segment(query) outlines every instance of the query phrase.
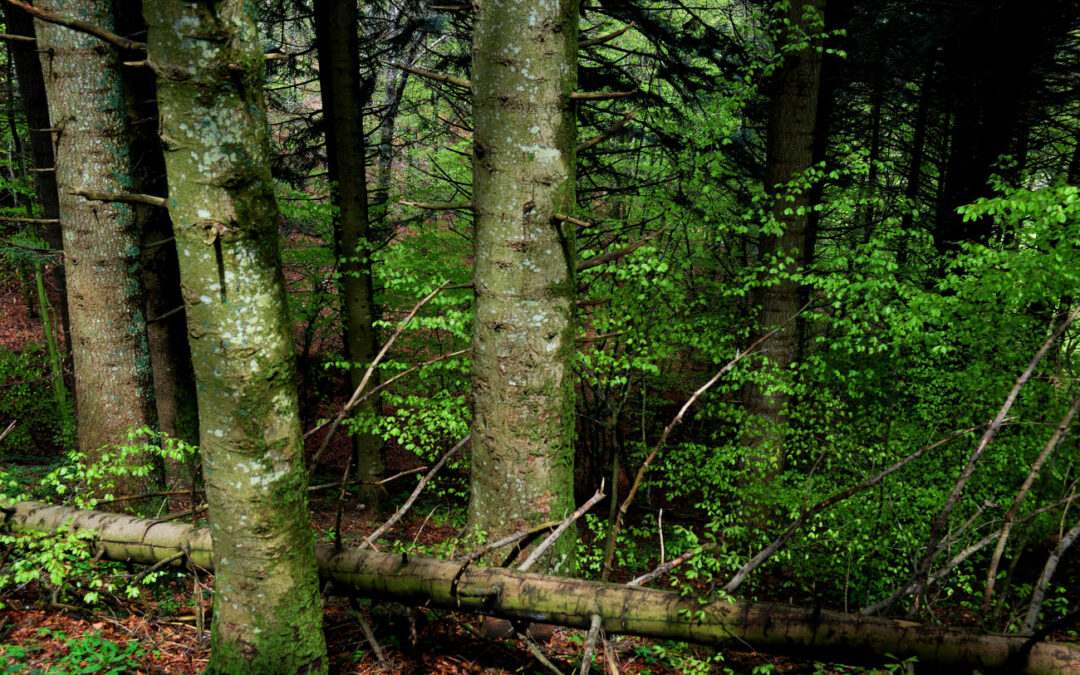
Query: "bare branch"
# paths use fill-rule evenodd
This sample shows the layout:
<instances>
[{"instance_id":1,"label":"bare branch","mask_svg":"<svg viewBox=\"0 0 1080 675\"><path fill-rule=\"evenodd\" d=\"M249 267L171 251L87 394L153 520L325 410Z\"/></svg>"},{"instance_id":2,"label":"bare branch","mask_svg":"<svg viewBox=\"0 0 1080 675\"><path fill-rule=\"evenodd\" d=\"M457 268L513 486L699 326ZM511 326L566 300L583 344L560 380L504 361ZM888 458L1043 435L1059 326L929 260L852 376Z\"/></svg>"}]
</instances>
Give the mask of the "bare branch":
<instances>
[{"instance_id":1,"label":"bare branch","mask_svg":"<svg viewBox=\"0 0 1080 675\"><path fill-rule=\"evenodd\" d=\"M620 36L635 27L636 23L635 21L631 21L628 25L621 29L615 31L606 35L595 38L583 40L579 40L579 48L589 47L599 45L610 41Z\"/></svg>"},{"instance_id":2,"label":"bare branch","mask_svg":"<svg viewBox=\"0 0 1080 675\"><path fill-rule=\"evenodd\" d=\"M405 206L431 210L473 210L473 205L471 201L456 203L434 203L405 201L398 202Z\"/></svg>"},{"instance_id":3,"label":"bare branch","mask_svg":"<svg viewBox=\"0 0 1080 675\"><path fill-rule=\"evenodd\" d=\"M68 16L56 14L34 7L20 0L7 0L8 3L43 21L63 26L84 33L91 35L121 49L145 51L147 47L145 43L134 41L111 32L91 23Z\"/></svg>"},{"instance_id":4,"label":"bare branch","mask_svg":"<svg viewBox=\"0 0 1080 675\"><path fill-rule=\"evenodd\" d=\"M658 230L653 232L641 239L625 247L597 256L592 257L586 260L579 261L576 268L578 272L602 265L613 260L626 256L636 250L649 241L657 237L666 230L668 225Z\"/></svg>"},{"instance_id":5,"label":"bare branch","mask_svg":"<svg viewBox=\"0 0 1080 675\"><path fill-rule=\"evenodd\" d=\"M363 549L370 547L378 537L395 525L408 511L426 485L446 463L448 459L470 440L471 434L458 441L421 480L404 504L381 526L368 536L359 544L358 548Z\"/></svg>"},{"instance_id":6,"label":"bare branch","mask_svg":"<svg viewBox=\"0 0 1080 675\"><path fill-rule=\"evenodd\" d=\"M937 553L937 547L940 536L969 479L973 473L977 463L1000 427L1020 392L1050 348L1073 322L1080 313L1080 304L1069 313L1064 321L1044 342L1026 368L1018 377L1013 387L996 416L971 454L965 467L933 524L925 555L919 563L915 592L916 600L911 609L912 614L918 610L918 598L924 586L923 578L929 573L933 558Z\"/></svg>"},{"instance_id":7,"label":"bare branch","mask_svg":"<svg viewBox=\"0 0 1080 675\"><path fill-rule=\"evenodd\" d=\"M91 201L117 202L132 203L141 203L159 207L167 207L167 202L166 198L151 195L135 193L110 193L80 188L74 188L69 190L70 194L81 196Z\"/></svg>"},{"instance_id":8,"label":"bare branch","mask_svg":"<svg viewBox=\"0 0 1080 675\"><path fill-rule=\"evenodd\" d=\"M543 542L536 547L518 569L523 572L528 571L542 555L568 528L571 524L575 522L594 505L604 497L602 481L600 489L584 504L567 517Z\"/></svg>"},{"instance_id":9,"label":"bare branch","mask_svg":"<svg viewBox=\"0 0 1080 675\"><path fill-rule=\"evenodd\" d=\"M375 369L385 356L392 345L422 307L449 284L449 279L441 284L418 303L403 320L393 334L382 348L368 367L360 383L349 400L338 413L322 443L312 459L308 474L309 481L314 473L319 459L325 451L339 426L361 399L361 395L370 380Z\"/></svg>"},{"instance_id":10,"label":"bare branch","mask_svg":"<svg viewBox=\"0 0 1080 675\"><path fill-rule=\"evenodd\" d=\"M637 89L632 91L616 92L573 92L570 96L571 100L585 101L586 100L591 101L608 100L628 97L636 95L640 93Z\"/></svg>"},{"instance_id":11,"label":"bare branch","mask_svg":"<svg viewBox=\"0 0 1080 675\"><path fill-rule=\"evenodd\" d=\"M606 128L599 134L578 144L575 152L580 153L587 149L592 147L604 140L613 136L620 130L635 116L636 109L628 112L618 121Z\"/></svg>"},{"instance_id":12,"label":"bare branch","mask_svg":"<svg viewBox=\"0 0 1080 675\"><path fill-rule=\"evenodd\" d=\"M380 62L387 66L399 69L432 80L449 84L464 89L471 90L471 83L469 80L446 74L431 71L416 67L398 63L387 60L380 59Z\"/></svg>"}]
</instances>

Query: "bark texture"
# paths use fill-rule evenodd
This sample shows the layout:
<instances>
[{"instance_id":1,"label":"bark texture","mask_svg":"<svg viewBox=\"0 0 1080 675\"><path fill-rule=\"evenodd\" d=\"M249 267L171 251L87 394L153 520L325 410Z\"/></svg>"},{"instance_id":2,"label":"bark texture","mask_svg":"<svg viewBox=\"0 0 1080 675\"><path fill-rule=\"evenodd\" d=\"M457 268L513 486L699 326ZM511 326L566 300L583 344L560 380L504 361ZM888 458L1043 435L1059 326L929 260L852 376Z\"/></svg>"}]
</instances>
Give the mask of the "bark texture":
<instances>
[{"instance_id":1,"label":"bark texture","mask_svg":"<svg viewBox=\"0 0 1080 675\"><path fill-rule=\"evenodd\" d=\"M327 665L312 534L309 524L295 376L295 359L287 314L277 233L278 215L270 177L268 128L262 91L263 61L251 3L235 0L193 3L178 0L156 0L143 7L149 29L149 57L158 76L158 98L169 188L168 202L178 250L188 332L197 385L201 448L217 575L209 673L326 672Z\"/></svg>"},{"instance_id":2,"label":"bark texture","mask_svg":"<svg viewBox=\"0 0 1080 675\"><path fill-rule=\"evenodd\" d=\"M155 426L155 404L148 345L140 260L140 234L133 207L123 203L90 201L70 193L73 189L87 189L110 193L131 192L132 177L125 101L116 49L93 37L39 20L36 29L55 143L55 161L63 234L80 449L93 461L106 444L123 441L128 427ZM52 1L37 4L41 9L76 16L111 31L115 27L110 4L89 0ZM160 471L151 471L147 476L118 479L114 495L149 491L160 482ZM90 488L99 494L106 490L102 484Z\"/></svg>"},{"instance_id":3,"label":"bark texture","mask_svg":"<svg viewBox=\"0 0 1080 675\"><path fill-rule=\"evenodd\" d=\"M475 317L473 339L473 404L471 497L468 528L494 538L547 520L561 519L573 511L573 453L574 407L572 379L575 332L573 316L575 293L573 226L555 219L555 213L571 214L575 206L575 120L570 97L576 84L577 3L571 0L534 3L483 1L475 3L472 72L474 131L473 177ZM569 574L575 570L576 533L571 529L553 546L542 565L549 571Z\"/></svg>"},{"instance_id":4,"label":"bark texture","mask_svg":"<svg viewBox=\"0 0 1080 675\"><path fill-rule=\"evenodd\" d=\"M866 617L773 604L721 600L706 604L672 592L474 566L447 561L320 545L316 548L321 574L341 592L388 598L398 602L459 611L473 611L507 619L551 623L581 629L589 628L592 615L600 615L602 628L609 634L626 634L720 646L747 647L817 660L856 664L880 664L885 660L917 656L920 664L936 664L958 672L975 667L984 673L1064 675L1080 672L1080 648L1065 643L1029 642L1025 636L992 635L890 619ZM149 564L185 551L198 565L207 566L210 541L205 532L188 526L25 501L0 505L8 525L21 530L50 531L70 523L74 529L96 528L98 547L108 558Z\"/></svg>"},{"instance_id":5,"label":"bark texture","mask_svg":"<svg viewBox=\"0 0 1080 675\"><path fill-rule=\"evenodd\" d=\"M807 227L810 190L806 186L789 187L789 182L799 179L812 164L822 62L818 39L808 45L785 53L783 63L772 85L766 141L767 162L765 180L766 193L774 200L771 213L780 229L780 233L762 233L759 245L760 260L764 263L776 258L776 267L784 276L775 283L767 283L755 289L751 301L758 310L758 323L763 333L790 320L798 311L800 303L800 284L787 276L799 269L807 258ZM759 379L749 384L744 391L744 402L748 415L743 440L749 483L770 482L783 467L785 430L790 400L791 365L797 358L798 338L795 326L791 325L770 338L762 350L766 358ZM791 1L786 12L786 29L781 34L782 44L796 44L807 37L821 33L826 0Z\"/></svg>"},{"instance_id":6,"label":"bark texture","mask_svg":"<svg viewBox=\"0 0 1080 675\"><path fill-rule=\"evenodd\" d=\"M335 249L338 261L345 356L352 366L349 371L351 389L356 390L377 353L376 312L372 279L369 215L366 176L367 169L362 110L366 102L361 80L357 27L359 20L357 3L334 0L316 0L314 8L328 175L331 185L333 202L337 209L334 225ZM372 433L354 434L354 474L364 483L374 483L383 478L385 471L384 447L380 437ZM367 485L363 495L366 505L377 509L384 491L381 486ZM358 409L359 413L379 411L378 396L365 400ZM369 381L369 390L379 384L377 370Z\"/></svg>"}]
</instances>

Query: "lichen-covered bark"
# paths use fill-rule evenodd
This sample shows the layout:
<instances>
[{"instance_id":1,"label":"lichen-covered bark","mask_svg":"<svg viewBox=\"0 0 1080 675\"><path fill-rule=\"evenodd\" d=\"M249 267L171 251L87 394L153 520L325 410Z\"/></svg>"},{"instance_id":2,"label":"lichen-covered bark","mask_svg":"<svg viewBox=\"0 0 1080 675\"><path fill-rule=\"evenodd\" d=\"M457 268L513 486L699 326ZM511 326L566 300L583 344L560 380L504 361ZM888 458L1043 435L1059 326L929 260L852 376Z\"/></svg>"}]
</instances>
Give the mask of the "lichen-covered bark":
<instances>
[{"instance_id":1,"label":"lichen-covered bark","mask_svg":"<svg viewBox=\"0 0 1080 675\"><path fill-rule=\"evenodd\" d=\"M492 538L546 520L561 519L573 511L573 446L574 412L572 372L575 344L573 313L575 297L573 226L555 219L555 213L572 214L575 204L575 120L570 97L576 84L577 2L570 0L528 2L475 1L472 71L474 131L473 200L475 210L474 279L476 297L473 342L473 404L471 498L468 527ZM576 536L572 529L553 546L542 566L551 571L566 574L574 572Z\"/></svg>"},{"instance_id":2,"label":"lichen-covered bark","mask_svg":"<svg viewBox=\"0 0 1080 675\"><path fill-rule=\"evenodd\" d=\"M312 534L307 507L294 363L277 237L278 215L269 172L269 136L261 87L263 55L259 47L251 3L235 0L193 3L176 0L156 0L143 6L149 29L150 59L158 76L158 97L169 187L168 201L178 250L191 353L196 376L202 456L216 571L211 673L326 672L327 665Z\"/></svg>"},{"instance_id":3,"label":"lichen-covered bark","mask_svg":"<svg viewBox=\"0 0 1080 675\"><path fill-rule=\"evenodd\" d=\"M808 256L807 219L810 190L803 186L791 191L787 183L804 175L813 162L814 133L822 63L819 40L815 40L809 46L785 53L783 63L772 85L766 143L767 162L765 181L766 192L775 199L771 214L782 229L779 234L763 234L759 240L760 260L765 261L775 256L789 261L775 266L785 274L778 282L765 284L755 289L751 300L758 310L758 324L762 333L789 322L798 312L800 301L800 283L787 276L798 270ZM749 483L770 482L783 466L785 433L790 395L791 364L796 360L798 345L796 326L790 323L762 346L768 360L761 366L765 369L764 384L749 383L744 392L744 402L748 415L742 438ZM789 28L781 33L781 40L793 44L808 35L820 35L826 0L791 0L785 16ZM782 382L778 388L771 385L778 380Z\"/></svg>"},{"instance_id":4,"label":"lichen-covered bark","mask_svg":"<svg viewBox=\"0 0 1080 675\"><path fill-rule=\"evenodd\" d=\"M345 357L353 366L349 371L351 388L358 387L377 352L376 314L370 257L373 249L369 244L369 214L366 178L367 168L363 121L365 97L362 93L357 28L359 17L356 3L333 0L315 0L314 8L328 175L337 212L334 225L335 251L338 257ZM353 435L354 449L353 474L367 484L361 497L370 508L378 510L383 488L372 484L384 477L385 467L384 447L380 437L372 432ZM360 412L379 411L379 399L376 395L363 403ZM376 372L367 385L373 389L379 382Z\"/></svg>"},{"instance_id":5,"label":"lichen-covered bark","mask_svg":"<svg viewBox=\"0 0 1080 675\"><path fill-rule=\"evenodd\" d=\"M37 21L36 30L55 143L55 166L60 198L80 449L93 460L104 445L124 440L127 428L155 425L154 394L148 349L140 259L140 235L132 206L122 203L89 201L69 191L82 188L112 193L131 192L131 163L127 137L128 125L116 49L93 37L51 24ZM43 9L74 16L111 30L114 24L110 4L91 0L52 1L36 4ZM146 476L120 479L114 493L137 493L152 488L161 478L157 470Z\"/></svg>"}]
</instances>

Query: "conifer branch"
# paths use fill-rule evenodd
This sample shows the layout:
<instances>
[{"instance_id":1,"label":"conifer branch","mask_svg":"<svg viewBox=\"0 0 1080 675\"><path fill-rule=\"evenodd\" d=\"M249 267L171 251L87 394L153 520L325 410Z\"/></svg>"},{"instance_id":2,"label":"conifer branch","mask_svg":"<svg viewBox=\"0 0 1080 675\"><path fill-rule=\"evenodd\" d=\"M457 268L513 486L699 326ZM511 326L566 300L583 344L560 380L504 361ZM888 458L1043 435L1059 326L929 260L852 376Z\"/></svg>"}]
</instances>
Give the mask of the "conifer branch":
<instances>
[{"instance_id":1,"label":"conifer branch","mask_svg":"<svg viewBox=\"0 0 1080 675\"><path fill-rule=\"evenodd\" d=\"M639 90L630 90L632 91L614 92L573 92L570 96L571 100L581 100L596 101L623 98L639 94Z\"/></svg>"}]
</instances>

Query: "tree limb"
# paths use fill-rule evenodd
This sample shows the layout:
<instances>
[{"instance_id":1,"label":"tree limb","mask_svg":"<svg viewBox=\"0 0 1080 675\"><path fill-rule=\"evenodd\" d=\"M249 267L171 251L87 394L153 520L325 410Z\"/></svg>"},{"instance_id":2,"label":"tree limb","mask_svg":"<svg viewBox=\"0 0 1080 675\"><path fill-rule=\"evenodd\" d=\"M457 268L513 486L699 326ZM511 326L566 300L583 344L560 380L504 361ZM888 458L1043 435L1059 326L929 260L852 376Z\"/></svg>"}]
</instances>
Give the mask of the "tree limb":
<instances>
[{"instance_id":1,"label":"tree limb","mask_svg":"<svg viewBox=\"0 0 1080 675\"><path fill-rule=\"evenodd\" d=\"M8 3L43 21L63 26L93 36L121 49L145 51L147 47L146 43L131 40L106 30L94 24L68 16L56 14L34 7L20 0L7 0Z\"/></svg>"},{"instance_id":2,"label":"tree limb","mask_svg":"<svg viewBox=\"0 0 1080 675\"><path fill-rule=\"evenodd\" d=\"M408 65L398 63L387 60L380 59L380 62L384 65L402 70L432 80L449 84L464 89L471 91L471 83L469 80L446 74L439 73Z\"/></svg>"}]
</instances>

